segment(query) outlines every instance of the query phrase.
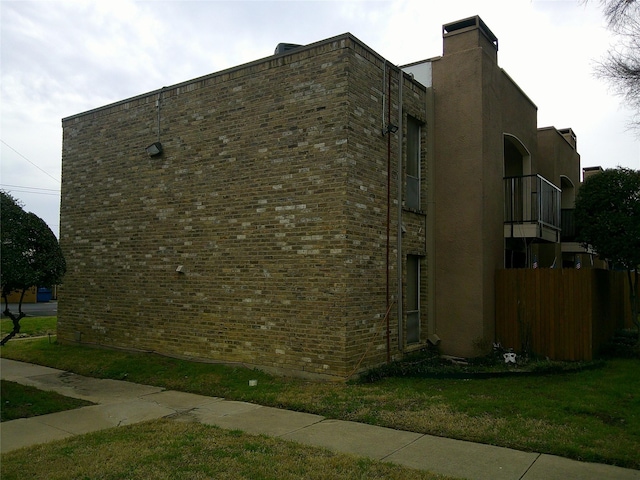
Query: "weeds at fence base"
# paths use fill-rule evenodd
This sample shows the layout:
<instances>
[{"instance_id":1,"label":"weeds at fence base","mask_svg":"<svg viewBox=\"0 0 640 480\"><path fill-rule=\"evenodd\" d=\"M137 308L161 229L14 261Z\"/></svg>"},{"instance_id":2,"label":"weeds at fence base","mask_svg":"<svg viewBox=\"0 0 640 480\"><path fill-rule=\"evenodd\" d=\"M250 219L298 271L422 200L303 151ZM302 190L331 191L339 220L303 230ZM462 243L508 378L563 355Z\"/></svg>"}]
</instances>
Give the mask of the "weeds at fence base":
<instances>
[{"instance_id":1,"label":"weeds at fence base","mask_svg":"<svg viewBox=\"0 0 640 480\"><path fill-rule=\"evenodd\" d=\"M419 352L413 353L400 360L371 369L360 376L359 381L363 383L371 383L389 377L477 379L513 376L542 375L575 372L604 366L605 361L601 359L592 361L570 362L553 361L548 359L520 357L516 364L506 364L501 356L492 353L486 356L467 359L440 355L437 349L426 349Z\"/></svg>"}]
</instances>

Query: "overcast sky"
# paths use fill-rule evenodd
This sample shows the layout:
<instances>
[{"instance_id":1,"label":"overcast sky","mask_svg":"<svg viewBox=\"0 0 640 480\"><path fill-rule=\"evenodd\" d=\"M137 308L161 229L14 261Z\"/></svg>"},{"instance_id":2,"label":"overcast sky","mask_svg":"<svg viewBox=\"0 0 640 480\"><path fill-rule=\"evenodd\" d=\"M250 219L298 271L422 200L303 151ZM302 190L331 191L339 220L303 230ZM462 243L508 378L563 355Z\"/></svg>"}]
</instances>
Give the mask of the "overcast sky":
<instances>
[{"instance_id":1,"label":"overcast sky","mask_svg":"<svg viewBox=\"0 0 640 480\"><path fill-rule=\"evenodd\" d=\"M606 168L621 166L640 169L640 140L626 128L630 117L620 98L613 96L607 85L593 76L594 64L614 42L605 24L597 0L584 3L577 0L485 0L271 1L204 1L62 0L20 1L0 0L1 68L0 188L22 201L26 210L38 214L58 235L61 162L61 118L271 55L279 42L306 44L349 32L393 63L399 65L442 55L442 24L479 14L499 40L498 62L538 107L538 126L572 127L576 133L583 167L600 165Z\"/></svg>"}]
</instances>

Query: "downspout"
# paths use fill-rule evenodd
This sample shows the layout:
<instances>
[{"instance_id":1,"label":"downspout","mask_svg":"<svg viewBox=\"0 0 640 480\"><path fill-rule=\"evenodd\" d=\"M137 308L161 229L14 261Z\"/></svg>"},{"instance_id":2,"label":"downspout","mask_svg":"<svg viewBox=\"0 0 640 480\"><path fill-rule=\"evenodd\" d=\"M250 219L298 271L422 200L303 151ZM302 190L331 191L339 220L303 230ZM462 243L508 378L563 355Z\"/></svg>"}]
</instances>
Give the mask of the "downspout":
<instances>
[{"instance_id":1,"label":"downspout","mask_svg":"<svg viewBox=\"0 0 640 480\"><path fill-rule=\"evenodd\" d=\"M389 364L391 360L390 343L390 327L389 314L391 306L390 301L390 226L391 220L390 218L391 204L391 140L390 135L387 135L387 204L386 227L386 321L386 359ZM386 126L390 123L391 108L389 100L391 89L391 75L386 79L386 59L383 68L383 82L382 86L383 98L382 125L382 133L384 134ZM385 98L388 104L387 112L385 112ZM384 91L386 85L387 91L386 97ZM387 121L385 126L385 113L387 116Z\"/></svg>"},{"instance_id":2,"label":"downspout","mask_svg":"<svg viewBox=\"0 0 640 480\"><path fill-rule=\"evenodd\" d=\"M163 96L164 92L167 87L162 87L159 93L156 101L157 119L157 141L160 142L161 116L161 105L163 100Z\"/></svg>"},{"instance_id":3,"label":"downspout","mask_svg":"<svg viewBox=\"0 0 640 480\"><path fill-rule=\"evenodd\" d=\"M397 286L398 338L398 347L399 351L404 351L403 318L403 283L402 230L402 198L404 178L403 177L403 85L404 75L403 71L399 68L398 95L398 163L397 186Z\"/></svg>"},{"instance_id":4,"label":"downspout","mask_svg":"<svg viewBox=\"0 0 640 480\"><path fill-rule=\"evenodd\" d=\"M437 324L435 302L435 291L436 287L435 278L435 261L436 257L435 246L435 163L435 131L434 112L435 104L433 87L427 89L427 182L427 224L425 234L427 261L427 304L428 334L436 333Z\"/></svg>"}]
</instances>

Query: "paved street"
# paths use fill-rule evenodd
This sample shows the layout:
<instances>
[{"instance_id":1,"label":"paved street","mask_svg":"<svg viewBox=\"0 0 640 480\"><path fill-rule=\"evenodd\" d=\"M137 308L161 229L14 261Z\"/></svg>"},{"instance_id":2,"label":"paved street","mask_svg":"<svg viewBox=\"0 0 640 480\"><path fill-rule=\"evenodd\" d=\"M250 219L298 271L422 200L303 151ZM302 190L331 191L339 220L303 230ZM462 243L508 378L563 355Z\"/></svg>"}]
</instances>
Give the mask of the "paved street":
<instances>
[{"instance_id":1,"label":"paved street","mask_svg":"<svg viewBox=\"0 0 640 480\"><path fill-rule=\"evenodd\" d=\"M57 316L57 301L49 301L51 302L29 303L23 303L22 307L22 311L27 314L27 317L53 316ZM10 311L15 314L18 312L18 304L10 303L9 306ZM5 306L2 302L2 312L4 312ZM5 318L5 314L1 314L1 318Z\"/></svg>"}]
</instances>

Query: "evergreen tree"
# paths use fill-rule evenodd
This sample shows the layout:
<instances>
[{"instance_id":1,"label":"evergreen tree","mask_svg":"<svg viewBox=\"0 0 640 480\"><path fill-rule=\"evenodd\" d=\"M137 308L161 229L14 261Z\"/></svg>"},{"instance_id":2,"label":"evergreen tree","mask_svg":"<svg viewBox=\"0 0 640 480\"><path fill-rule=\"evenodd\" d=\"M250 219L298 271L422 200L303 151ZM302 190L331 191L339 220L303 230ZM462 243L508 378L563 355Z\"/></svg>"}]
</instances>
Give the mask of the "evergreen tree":
<instances>
[{"instance_id":1,"label":"evergreen tree","mask_svg":"<svg viewBox=\"0 0 640 480\"><path fill-rule=\"evenodd\" d=\"M20 332L20 320L26 315L22 310L22 301L26 290L34 286L39 287L52 287L60 282L66 270L65 261L57 239L46 223L36 215L30 212L25 212L20 204L10 195L0 190L0 250L1 268L0 272L2 293L2 297L5 303L4 315L12 319L14 329L0 342L1 346ZM17 315L9 310L8 301L9 293L16 290L21 292Z\"/></svg>"},{"instance_id":2,"label":"evergreen tree","mask_svg":"<svg viewBox=\"0 0 640 480\"><path fill-rule=\"evenodd\" d=\"M637 291L640 265L640 171L619 167L615 169L609 169L588 178L580 188L577 195L575 205L575 220L578 239L585 247L593 249L601 257L626 270L629 284L633 321L640 331L639 306Z\"/></svg>"}]
</instances>

